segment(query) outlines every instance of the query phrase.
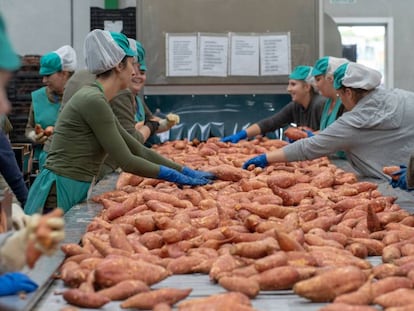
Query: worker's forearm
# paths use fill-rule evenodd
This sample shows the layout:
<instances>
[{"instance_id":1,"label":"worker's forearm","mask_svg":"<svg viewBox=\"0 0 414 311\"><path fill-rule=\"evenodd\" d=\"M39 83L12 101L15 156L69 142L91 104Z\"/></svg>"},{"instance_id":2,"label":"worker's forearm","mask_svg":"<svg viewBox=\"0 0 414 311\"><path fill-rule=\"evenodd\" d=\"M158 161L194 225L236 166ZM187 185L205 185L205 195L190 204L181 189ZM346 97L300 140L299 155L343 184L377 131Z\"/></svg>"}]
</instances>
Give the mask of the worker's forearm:
<instances>
[{"instance_id":1,"label":"worker's forearm","mask_svg":"<svg viewBox=\"0 0 414 311\"><path fill-rule=\"evenodd\" d=\"M261 130L259 126L256 124L254 124L252 125L246 129L247 137L250 138L258 135L261 134Z\"/></svg>"},{"instance_id":2,"label":"worker's forearm","mask_svg":"<svg viewBox=\"0 0 414 311\"><path fill-rule=\"evenodd\" d=\"M268 153L266 153L266 156L268 163L279 162L286 162L287 160L287 159L283 150L283 147L282 149L278 149Z\"/></svg>"}]
</instances>

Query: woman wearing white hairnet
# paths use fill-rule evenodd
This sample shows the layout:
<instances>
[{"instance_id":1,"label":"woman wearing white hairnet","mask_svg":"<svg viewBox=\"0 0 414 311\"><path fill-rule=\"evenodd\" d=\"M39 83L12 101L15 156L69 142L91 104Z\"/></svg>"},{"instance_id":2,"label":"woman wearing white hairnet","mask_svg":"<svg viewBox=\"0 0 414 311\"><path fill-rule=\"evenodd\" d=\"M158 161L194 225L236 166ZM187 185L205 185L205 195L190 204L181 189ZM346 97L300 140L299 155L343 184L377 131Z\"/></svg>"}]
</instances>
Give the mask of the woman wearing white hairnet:
<instances>
[{"instance_id":1,"label":"woman wearing white hairnet","mask_svg":"<svg viewBox=\"0 0 414 311\"><path fill-rule=\"evenodd\" d=\"M46 86L31 92L32 103L30 108L28 120L25 132L26 137L33 141L36 145L34 149L34 159L38 161L40 171L43 167L44 163L46 159L48 146L50 142L46 143L48 137L53 134L53 130L58 114L60 107L65 84L76 69L77 60L76 59L76 53L74 49L68 45L65 45L55 51L46 54L41 57L39 74L43 77L43 82Z\"/></svg>"},{"instance_id":2,"label":"woman wearing white hairnet","mask_svg":"<svg viewBox=\"0 0 414 311\"><path fill-rule=\"evenodd\" d=\"M209 182L208 178L211 174L189 169L167 159L142 145L120 125L111 108L109 101L121 90L127 88L134 74L135 52L130 49L128 40L125 35L101 30L94 30L87 35L84 47L86 64L89 71L97 75L96 82L92 85L82 87L67 103L59 115L50 149L45 166L31 187L25 208L25 212L29 214L41 211L45 212L57 206L67 210L86 199L88 190L95 177L104 158L108 155L114 159L124 171L150 178L157 178L181 184L192 185L202 185Z\"/></svg>"},{"instance_id":3,"label":"woman wearing white hairnet","mask_svg":"<svg viewBox=\"0 0 414 311\"><path fill-rule=\"evenodd\" d=\"M359 64L350 62L339 66L334 73L334 86L338 93L347 112L319 134L309 138L298 141L281 149L254 157L244 164L245 169L251 164L262 167L274 162L286 162L312 159L328 155L337 151L343 150L349 163L363 176L385 179L389 179L383 172L383 167L389 165L398 165L406 160L408 154L414 154L414 121L414 93L398 89L387 90L379 87L381 80L381 74L377 71Z\"/></svg>"},{"instance_id":4,"label":"woman wearing white hairnet","mask_svg":"<svg viewBox=\"0 0 414 311\"><path fill-rule=\"evenodd\" d=\"M257 122L245 129L240 131L235 134L222 138L220 141L236 143L243 139L250 138L260 134L265 135L265 134L287 126L291 123L295 123L297 126L307 128L307 132L303 136L312 135L310 129L314 131L319 130L323 106L326 99L314 91L312 83L313 78L311 75L312 67L308 66L297 66L289 76L289 80L287 90L290 94L292 98L291 102L285 106L282 110L270 117Z\"/></svg>"},{"instance_id":5,"label":"woman wearing white hairnet","mask_svg":"<svg viewBox=\"0 0 414 311\"><path fill-rule=\"evenodd\" d=\"M16 271L21 270L27 261L31 266L34 265L37 259L42 253L51 254L57 247L59 243L64 237L64 233L63 229L64 223L62 217L51 215L42 222L43 232L48 232L48 238L51 243L48 248L43 247L37 234L37 229L40 225L41 215L35 215L33 216L24 216L24 224L27 227L22 227L15 231L1 232L5 228L0 228L0 262L0 296L16 294L22 292L30 292L36 290L37 286L29 277L22 273ZM6 34L5 27L2 17L0 15L0 115L7 113L10 108L10 104L7 98L5 88L11 76L11 72L18 69L20 65L19 57L15 53ZM0 128L0 169L6 180L22 204L26 201L27 189L24 183L23 178L18 166L8 139ZM28 253L36 255L29 259ZM29 253L28 248L31 249Z\"/></svg>"}]
</instances>

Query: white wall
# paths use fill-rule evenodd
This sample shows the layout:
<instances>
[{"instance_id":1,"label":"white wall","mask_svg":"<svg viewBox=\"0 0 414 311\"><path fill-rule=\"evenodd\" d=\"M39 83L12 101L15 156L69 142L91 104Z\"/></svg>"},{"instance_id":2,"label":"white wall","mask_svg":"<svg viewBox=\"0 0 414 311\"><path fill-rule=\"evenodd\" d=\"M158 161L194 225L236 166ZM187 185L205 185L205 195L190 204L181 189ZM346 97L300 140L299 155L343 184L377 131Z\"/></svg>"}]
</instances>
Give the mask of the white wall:
<instances>
[{"instance_id":1,"label":"white wall","mask_svg":"<svg viewBox=\"0 0 414 311\"><path fill-rule=\"evenodd\" d=\"M61 46L69 44L77 51L79 67L84 67L83 52L83 42L86 35L90 30L90 7L104 7L104 0L0 0L0 11L6 22L9 35L17 53L21 55L40 55L55 50ZM136 0L119 0L119 8L136 6ZM73 14L71 14L71 7L73 4Z\"/></svg>"},{"instance_id":2,"label":"white wall","mask_svg":"<svg viewBox=\"0 0 414 311\"><path fill-rule=\"evenodd\" d=\"M412 52L414 49L414 42L412 34L413 28L413 17L412 13L414 8L414 1L406 0L358 0L351 4L335 4L330 0L324 0L324 11L334 18L337 17L392 17L394 24L394 87L414 91L414 81L413 77L414 69L414 63L412 60Z\"/></svg>"}]
</instances>

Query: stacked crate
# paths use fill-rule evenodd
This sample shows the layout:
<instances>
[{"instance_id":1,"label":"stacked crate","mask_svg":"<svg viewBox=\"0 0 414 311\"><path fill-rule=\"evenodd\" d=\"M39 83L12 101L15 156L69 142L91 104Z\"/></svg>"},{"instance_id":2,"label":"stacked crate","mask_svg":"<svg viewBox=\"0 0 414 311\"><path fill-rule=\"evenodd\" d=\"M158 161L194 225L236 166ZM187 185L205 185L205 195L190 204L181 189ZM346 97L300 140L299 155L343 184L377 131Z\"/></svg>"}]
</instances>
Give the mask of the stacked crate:
<instances>
[{"instance_id":1,"label":"stacked crate","mask_svg":"<svg viewBox=\"0 0 414 311\"><path fill-rule=\"evenodd\" d=\"M28 119L31 102L31 92L43 86L42 78L39 74L39 65L40 55L28 55L23 57L22 58L22 65L19 71L15 73L12 79L9 83L7 92L9 100L12 105L12 109L9 118L13 126L13 130L10 134L10 138L11 142L16 143L29 142L25 136L25 129Z\"/></svg>"}]
</instances>

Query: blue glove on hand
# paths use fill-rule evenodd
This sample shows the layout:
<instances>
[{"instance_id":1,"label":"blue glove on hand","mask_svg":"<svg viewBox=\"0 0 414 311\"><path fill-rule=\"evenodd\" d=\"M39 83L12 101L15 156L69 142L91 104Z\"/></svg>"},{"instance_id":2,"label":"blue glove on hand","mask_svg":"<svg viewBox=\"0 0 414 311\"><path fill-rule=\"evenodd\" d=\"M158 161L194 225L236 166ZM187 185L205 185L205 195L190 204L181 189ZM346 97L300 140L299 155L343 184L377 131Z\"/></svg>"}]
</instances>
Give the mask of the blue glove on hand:
<instances>
[{"instance_id":1,"label":"blue glove on hand","mask_svg":"<svg viewBox=\"0 0 414 311\"><path fill-rule=\"evenodd\" d=\"M208 180L210 179L202 178L194 178L183 174L173 169L164 166L160 166L160 170L158 175L157 178L160 179L176 183L182 185L188 185L193 186L204 185L212 181Z\"/></svg>"},{"instance_id":2,"label":"blue glove on hand","mask_svg":"<svg viewBox=\"0 0 414 311\"><path fill-rule=\"evenodd\" d=\"M392 176L396 176L400 177L396 180L392 179L390 181L391 186L394 188L401 188L401 189L410 191L412 191L408 189L407 181L406 179L407 169L405 165L400 165L400 170L396 171L397 172L392 173Z\"/></svg>"},{"instance_id":3,"label":"blue glove on hand","mask_svg":"<svg viewBox=\"0 0 414 311\"><path fill-rule=\"evenodd\" d=\"M201 171L191 169L188 167L184 167L182 171L182 174L194 178L203 178L207 179L212 180L216 179L216 177L213 173Z\"/></svg>"},{"instance_id":4,"label":"blue glove on hand","mask_svg":"<svg viewBox=\"0 0 414 311\"><path fill-rule=\"evenodd\" d=\"M308 137L310 137L315 136L313 132L310 130L302 130L307 133Z\"/></svg>"},{"instance_id":5,"label":"blue glove on hand","mask_svg":"<svg viewBox=\"0 0 414 311\"><path fill-rule=\"evenodd\" d=\"M247 169L251 164L255 165L257 167L265 168L268 164L267 157L266 159L266 154L261 154L261 155L254 157L250 159L243 164L243 169Z\"/></svg>"},{"instance_id":6,"label":"blue glove on hand","mask_svg":"<svg viewBox=\"0 0 414 311\"><path fill-rule=\"evenodd\" d=\"M247 137L247 132L244 130L237 132L236 134L224 137L221 140L221 142L227 142L236 143L243 139L246 139Z\"/></svg>"},{"instance_id":7,"label":"blue glove on hand","mask_svg":"<svg viewBox=\"0 0 414 311\"><path fill-rule=\"evenodd\" d=\"M24 292L28 293L34 291L38 288L38 285L31 280L28 276L22 273L18 272L10 272L12 273L7 273L0 276L0 296L14 295L20 292Z\"/></svg>"}]
</instances>

